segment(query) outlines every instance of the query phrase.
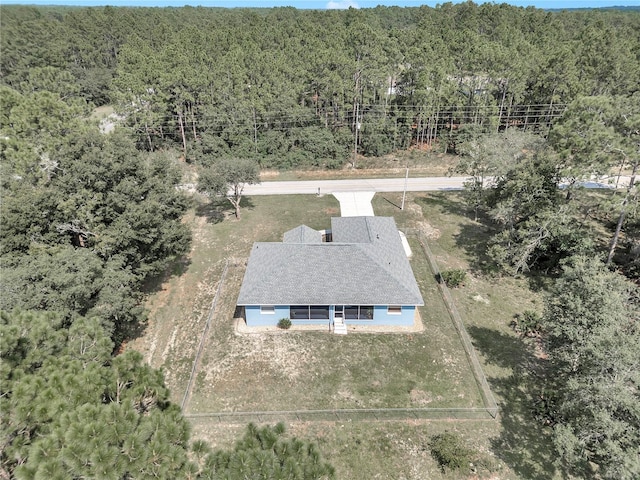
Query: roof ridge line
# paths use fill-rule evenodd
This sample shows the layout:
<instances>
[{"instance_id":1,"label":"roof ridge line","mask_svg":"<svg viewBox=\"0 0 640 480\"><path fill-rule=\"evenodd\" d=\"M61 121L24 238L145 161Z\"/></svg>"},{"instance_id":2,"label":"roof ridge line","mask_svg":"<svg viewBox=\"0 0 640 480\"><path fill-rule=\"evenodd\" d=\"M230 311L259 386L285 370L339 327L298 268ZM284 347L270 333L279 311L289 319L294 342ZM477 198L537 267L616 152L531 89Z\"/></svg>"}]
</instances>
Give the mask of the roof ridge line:
<instances>
[{"instance_id":1,"label":"roof ridge line","mask_svg":"<svg viewBox=\"0 0 640 480\"><path fill-rule=\"evenodd\" d=\"M385 264L385 262L381 261L374 256L369 253L369 248L365 247L370 244L359 243L361 244L353 244L358 248L375 264L384 270L388 274L390 278L393 278L396 283L413 296L417 292L414 292L410 285L407 285L401 275L397 275L395 269L388 268L389 264ZM414 279L415 277L409 263L410 270ZM422 297L421 292L418 296ZM407 264L409 262L407 258Z\"/></svg>"},{"instance_id":2,"label":"roof ridge line","mask_svg":"<svg viewBox=\"0 0 640 480\"><path fill-rule=\"evenodd\" d=\"M369 243L373 243L373 240L369 223L369 217L365 216L364 216L366 228L367 228L367 232L369 239Z\"/></svg>"}]
</instances>

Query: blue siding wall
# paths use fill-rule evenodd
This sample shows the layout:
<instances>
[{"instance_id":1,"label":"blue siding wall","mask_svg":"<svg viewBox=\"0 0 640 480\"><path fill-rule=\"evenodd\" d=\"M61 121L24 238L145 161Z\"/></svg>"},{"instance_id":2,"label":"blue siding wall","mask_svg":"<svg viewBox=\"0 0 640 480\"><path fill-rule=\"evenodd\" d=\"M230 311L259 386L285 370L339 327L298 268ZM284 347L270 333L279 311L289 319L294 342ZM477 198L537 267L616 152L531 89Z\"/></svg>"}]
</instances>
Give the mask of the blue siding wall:
<instances>
[{"instance_id":1,"label":"blue siding wall","mask_svg":"<svg viewBox=\"0 0 640 480\"><path fill-rule=\"evenodd\" d=\"M245 306L246 325L250 327L271 326L275 326L281 318L289 318L290 313L289 310L289 306L275 306L275 313L271 314L261 314L260 306Z\"/></svg>"},{"instance_id":2,"label":"blue siding wall","mask_svg":"<svg viewBox=\"0 0 640 480\"><path fill-rule=\"evenodd\" d=\"M414 322L415 306L403 306L401 314L389 314L386 306L375 306L373 320L344 320L347 325L377 325L400 326L411 326ZM261 314L260 310L260 306L245 306L246 323L248 327L275 326L281 318L289 318L290 315L289 306L275 306L275 313L271 314ZM292 320L293 325L328 325L333 320ZM334 306L330 306L330 315L333 319L334 310Z\"/></svg>"}]
</instances>

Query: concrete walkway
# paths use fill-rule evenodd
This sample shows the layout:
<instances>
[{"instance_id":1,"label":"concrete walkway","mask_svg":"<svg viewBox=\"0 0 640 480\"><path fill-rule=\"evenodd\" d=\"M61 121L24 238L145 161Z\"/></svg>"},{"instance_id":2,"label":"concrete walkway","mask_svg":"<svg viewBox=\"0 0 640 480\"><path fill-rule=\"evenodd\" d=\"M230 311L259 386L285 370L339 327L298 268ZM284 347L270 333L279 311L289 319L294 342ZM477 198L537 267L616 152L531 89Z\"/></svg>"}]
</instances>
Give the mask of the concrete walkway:
<instances>
[{"instance_id":1,"label":"concrete walkway","mask_svg":"<svg viewBox=\"0 0 640 480\"><path fill-rule=\"evenodd\" d=\"M373 210L371 202L375 192L334 192L333 194L340 203L341 217L367 216L375 216Z\"/></svg>"}]
</instances>

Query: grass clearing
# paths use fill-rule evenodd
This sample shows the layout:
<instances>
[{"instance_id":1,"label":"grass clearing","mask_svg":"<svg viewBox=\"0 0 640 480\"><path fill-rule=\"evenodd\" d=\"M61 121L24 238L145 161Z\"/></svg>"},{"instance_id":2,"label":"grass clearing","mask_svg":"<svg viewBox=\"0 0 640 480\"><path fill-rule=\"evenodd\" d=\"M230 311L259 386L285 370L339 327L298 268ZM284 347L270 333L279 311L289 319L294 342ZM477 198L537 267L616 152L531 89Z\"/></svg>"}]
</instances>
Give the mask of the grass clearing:
<instances>
[{"instance_id":1,"label":"grass clearing","mask_svg":"<svg viewBox=\"0 0 640 480\"><path fill-rule=\"evenodd\" d=\"M481 406L479 395L454 329L446 319L446 311L427 264L414 254L413 267L428 307L421 310L426 331L418 334L351 334L341 337L315 332L285 332L275 335L235 335L230 320L252 241L280 241L285 230L304 224L317 229L329 228L329 216L339 215L339 204L331 195L246 198L240 222L228 217L228 206L197 204L186 221L194 227L194 246L182 275L170 278L149 301L150 323L145 336L131 343L155 366L163 366L175 402L180 402L211 299L227 257L232 261L221 295L219 310L209 336L193 390L189 410L194 413L221 410L320 408L353 408L388 406ZM377 194L373 203L377 215L393 215L401 228L420 228L428 237L441 268L462 268L469 272L464 286L452 291L502 411L497 421L443 420L360 422L293 422L288 425L289 433L317 441L325 457L337 468L338 478L368 479L372 478L441 479L467 478L534 479L564 478L553 466L553 451L546 431L534 423L530 413L533 394L526 368L536 361L509 327L512 316L526 309L540 309L540 296L530 291L527 280L498 277L485 272L478 256L488 232L469 218L461 195L452 193L408 194L403 212L399 210L402 194ZM429 437L447 430L457 432L487 465L474 472L443 473L428 451ZM195 438L203 438L220 447L229 447L241 434L245 425L219 424L212 418L192 418ZM420 249L409 236L414 253Z\"/></svg>"},{"instance_id":2,"label":"grass clearing","mask_svg":"<svg viewBox=\"0 0 640 480\"><path fill-rule=\"evenodd\" d=\"M446 176L451 168L457 164L457 157L450 155L427 150L422 150L414 148L407 151L400 151L381 157L359 157L355 169L350 162L345 162L342 168L331 170L324 169L290 170L267 170L260 173L262 182L275 181L312 180L325 180L359 178L404 178L408 166L411 177Z\"/></svg>"},{"instance_id":3,"label":"grass clearing","mask_svg":"<svg viewBox=\"0 0 640 480\"><path fill-rule=\"evenodd\" d=\"M90 116L91 119L101 120L107 117L115 112L114 106L109 105L103 105L105 106L96 107L92 112Z\"/></svg>"},{"instance_id":4,"label":"grass clearing","mask_svg":"<svg viewBox=\"0 0 640 480\"><path fill-rule=\"evenodd\" d=\"M492 479L505 480L519 478L488 448L495 433L496 423L491 421L464 421L456 423L441 421L374 422L360 421L356 422L316 422L291 424L287 426L287 434L314 440L325 458L336 468L336 479L372 480L407 479L423 480ZM472 473L472 468L456 473L443 472L430 453L430 437L446 431L459 434L467 446L477 452L479 463L474 466L478 474ZM244 431L245 425L219 425L209 419L192 419L195 436L208 438L216 448L230 448Z\"/></svg>"},{"instance_id":5,"label":"grass clearing","mask_svg":"<svg viewBox=\"0 0 640 480\"><path fill-rule=\"evenodd\" d=\"M151 365L164 370L167 384L171 388L173 402L180 402L186 387L199 340L203 330L213 297L224 268L225 261L229 259L231 264L243 264L246 260L255 237L268 241L279 241L283 232L302 223L320 229L329 227L329 216L339 214L339 204L333 196L311 196L300 202L300 196L290 196L288 202L282 203L275 197L259 197L259 205L255 205L250 198L242 199L242 220L235 220L231 214L230 204L224 200L210 205L195 198L193 207L184 220L191 227L193 234L192 249L188 256L174 265L177 274L154 286L156 292L148 298L149 320L145 335L129 342L129 347L140 351ZM229 289L221 290L221 303L236 302ZM229 285L234 283L234 274L242 274L231 266L228 277Z\"/></svg>"},{"instance_id":6,"label":"grass clearing","mask_svg":"<svg viewBox=\"0 0 640 480\"><path fill-rule=\"evenodd\" d=\"M328 228L331 215L340 214L334 197L296 196L248 198L240 222L226 216L226 204L200 205L187 220L194 225L194 243L186 273L171 279L163 291L151 298L152 321L156 323L146 355L154 366L163 366L175 401L179 400L186 387L199 336L203 330L209 307L227 257L231 261L219 300L219 307L210 328L187 412L250 411L360 408L404 408L421 407L454 408L482 407L481 398L458 337L449 319L432 274L418 244L412 239L414 272L424 293L426 306L421 309L422 321L427 327L424 332L408 334L353 334L342 337L322 332L279 332L275 334L235 334L232 325L236 300L244 272L246 259L253 241L280 241L285 231L303 223L316 228Z\"/></svg>"}]
</instances>

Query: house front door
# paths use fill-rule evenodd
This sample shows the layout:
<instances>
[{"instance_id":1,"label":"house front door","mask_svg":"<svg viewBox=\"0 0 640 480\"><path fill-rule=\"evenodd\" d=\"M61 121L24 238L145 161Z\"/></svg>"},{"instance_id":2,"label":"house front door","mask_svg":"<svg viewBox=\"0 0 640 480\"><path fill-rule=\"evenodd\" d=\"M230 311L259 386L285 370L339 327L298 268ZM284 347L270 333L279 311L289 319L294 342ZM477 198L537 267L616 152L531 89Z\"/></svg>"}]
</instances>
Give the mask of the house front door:
<instances>
[{"instance_id":1,"label":"house front door","mask_svg":"<svg viewBox=\"0 0 640 480\"><path fill-rule=\"evenodd\" d=\"M337 318L339 321L343 321L344 317L344 306L342 305L336 305L334 308L334 322Z\"/></svg>"}]
</instances>

